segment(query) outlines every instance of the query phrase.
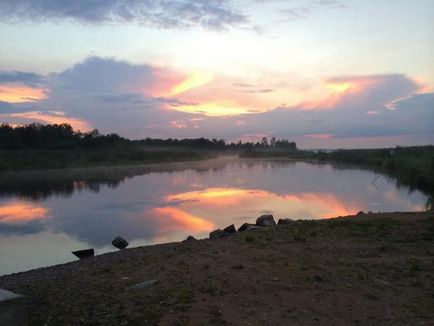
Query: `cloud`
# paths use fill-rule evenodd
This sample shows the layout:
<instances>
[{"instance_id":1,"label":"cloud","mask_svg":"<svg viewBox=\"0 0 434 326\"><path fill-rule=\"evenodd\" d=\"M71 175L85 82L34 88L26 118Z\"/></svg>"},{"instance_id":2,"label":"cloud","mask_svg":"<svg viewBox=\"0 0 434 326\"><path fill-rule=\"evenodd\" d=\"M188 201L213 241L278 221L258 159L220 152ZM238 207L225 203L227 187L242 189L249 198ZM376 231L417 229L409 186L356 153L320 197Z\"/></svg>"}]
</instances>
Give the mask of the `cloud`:
<instances>
[{"instance_id":1,"label":"cloud","mask_svg":"<svg viewBox=\"0 0 434 326\"><path fill-rule=\"evenodd\" d=\"M230 5L228 1L188 0L97 0L90 1L84 0L65 1L48 0L3 0L0 4L0 16L3 22L13 22L25 20L37 21L56 20L67 20L89 24L116 23L123 23L127 22L160 28L185 28L197 26L220 30L246 23L248 18Z\"/></svg>"},{"instance_id":2,"label":"cloud","mask_svg":"<svg viewBox=\"0 0 434 326\"><path fill-rule=\"evenodd\" d=\"M50 111L46 112L34 111L30 111L26 112L12 113L4 114L0 114L0 118L2 118L6 121L13 124L25 124L35 122L49 124L58 124L67 123L71 125L75 130L79 130L85 132L92 130L92 126L86 121L81 119L68 116L63 112Z\"/></svg>"},{"instance_id":3,"label":"cloud","mask_svg":"<svg viewBox=\"0 0 434 326\"><path fill-rule=\"evenodd\" d=\"M17 83L33 87L38 87L44 84L45 80L45 76L33 73L17 71L10 71L12 72L4 71L0 71L0 84L13 83Z\"/></svg>"},{"instance_id":4,"label":"cloud","mask_svg":"<svg viewBox=\"0 0 434 326\"><path fill-rule=\"evenodd\" d=\"M40 75L33 73L17 71L0 71L0 101L12 103L18 103L35 101L45 99L46 97L46 91L44 87L46 80L45 76Z\"/></svg>"},{"instance_id":5,"label":"cloud","mask_svg":"<svg viewBox=\"0 0 434 326\"><path fill-rule=\"evenodd\" d=\"M303 20L308 18L316 11L322 9L346 9L349 7L341 1L333 0L315 0L306 3L302 5L294 6L287 7L279 11L286 21L292 21Z\"/></svg>"},{"instance_id":6,"label":"cloud","mask_svg":"<svg viewBox=\"0 0 434 326\"><path fill-rule=\"evenodd\" d=\"M408 76L400 74L374 75L332 76L316 83L315 88L321 90L316 101L310 101L311 93L304 93L305 99L291 105L275 105L277 96L292 96L286 83L273 85L273 92L257 92L266 88L262 83L248 80L244 82L216 75L209 83L195 82L209 79L194 77L194 74L146 64L135 64L110 58L91 57L61 72L49 74L46 78L45 85L48 90L48 98L40 101L15 104L0 102L1 111L0 120L15 123L36 121L50 123L70 122L81 129L96 128L105 133L115 132L130 138L158 137L165 138L209 137L236 140L251 135L249 139L262 135L293 139L303 146L316 147L315 143L328 147L342 146L347 139L349 145L352 139L359 144L368 143L367 139L377 139L376 145L404 142L425 143L434 140L434 131L430 122L434 120L434 94L420 94L423 86ZM160 94L169 94L180 85L186 85L188 80L192 81L193 88L186 87L184 92L168 97ZM249 91L238 92L229 90Z\"/></svg>"}]
</instances>

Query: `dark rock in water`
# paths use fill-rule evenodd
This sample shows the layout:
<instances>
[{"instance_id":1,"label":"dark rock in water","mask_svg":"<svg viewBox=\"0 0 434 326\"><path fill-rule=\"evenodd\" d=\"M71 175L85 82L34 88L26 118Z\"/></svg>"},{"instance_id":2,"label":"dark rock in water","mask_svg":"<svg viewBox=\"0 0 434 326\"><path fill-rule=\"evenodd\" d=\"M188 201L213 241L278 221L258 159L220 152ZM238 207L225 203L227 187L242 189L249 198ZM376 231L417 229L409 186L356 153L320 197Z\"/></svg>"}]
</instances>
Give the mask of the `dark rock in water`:
<instances>
[{"instance_id":1,"label":"dark rock in water","mask_svg":"<svg viewBox=\"0 0 434 326\"><path fill-rule=\"evenodd\" d=\"M258 226L265 227L272 226L276 226L273 215L263 215L259 217L258 217L256 221L256 225Z\"/></svg>"},{"instance_id":2,"label":"dark rock in water","mask_svg":"<svg viewBox=\"0 0 434 326\"><path fill-rule=\"evenodd\" d=\"M128 290L139 289L148 288L157 283L159 281L155 280L148 280L150 281L141 282L127 288L125 289Z\"/></svg>"},{"instance_id":3,"label":"dark rock in water","mask_svg":"<svg viewBox=\"0 0 434 326\"><path fill-rule=\"evenodd\" d=\"M129 244L126 240L119 236L118 236L112 241L112 245L117 248L120 249L125 249Z\"/></svg>"},{"instance_id":4,"label":"dark rock in water","mask_svg":"<svg viewBox=\"0 0 434 326\"><path fill-rule=\"evenodd\" d=\"M357 216L360 216L366 214L362 211L361 211L357 213Z\"/></svg>"},{"instance_id":5,"label":"dark rock in water","mask_svg":"<svg viewBox=\"0 0 434 326\"><path fill-rule=\"evenodd\" d=\"M93 257L94 255L94 250L93 248L91 249L86 249L82 250L74 251L71 253L73 254L80 259L84 259L86 258Z\"/></svg>"},{"instance_id":6,"label":"dark rock in water","mask_svg":"<svg viewBox=\"0 0 434 326\"><path fill-rule=\"evenodd\" d=\"M242 224L238 230L238 232L243 232L252 230L257 229L258 229L262 228L254 224L244 223L243 226Z\"/></svg>"},{"instance_id":7,"label":"dark rock in water","mask_svg":"<svg viewBox=\"0 0 434 326\"><path fill-rule=\"evenodd\" d=\"M197 240L194 236L190 235L186 238L186 242L187 241Z\"/></svg>"},{"instance_id":8,"label":"dark rock in water","mask_svg":"<svg viewBox=\"0 0 434 326\"><path fill-rule=\"evenodd\" d=\"M235 227L233 223L232 225L228 226L227 227L223 229L223 232L229 235L237 232Z\"/></svg>"},{"instance_id":9,"label":"dark rock in water","mask_svg":"<svg viewBox=\"0 0 434 326\"><path fill-rule=\"evenodd\" d=\"M225 237L226 235L224 231L220 229L218 229L213 231L209 234L209 238L212 239L217 239Z\"/></svg>"},{"instance_id":10,"label":"dark rock in water","mask_svg":"<svg viewBox=\"0 0 434 326\"><path fill-rule=\"evenodd\" d=\"M277 225L284 225L291 224L295 223L295 221L291 219L279 219Z\"/></svg>"}]
</instances>

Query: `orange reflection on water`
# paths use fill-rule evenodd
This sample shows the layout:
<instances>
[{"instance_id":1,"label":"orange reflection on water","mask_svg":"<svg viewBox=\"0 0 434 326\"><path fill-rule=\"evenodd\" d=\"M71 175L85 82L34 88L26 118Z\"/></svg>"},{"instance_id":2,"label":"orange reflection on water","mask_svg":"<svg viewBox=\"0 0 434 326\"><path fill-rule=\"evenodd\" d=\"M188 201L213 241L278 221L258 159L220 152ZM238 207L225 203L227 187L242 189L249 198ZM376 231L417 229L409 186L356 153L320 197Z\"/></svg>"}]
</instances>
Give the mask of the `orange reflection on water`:
<instances>
[{"instance_id":1,"label":"orange reflection on water","mask_svg":"<svg viewBox=\"0 0 434 326\"><path fill-rule=\"evenodd\" d=\"M296 193L280 195L265 190L230 188L211 188L200 191L196 191L167 196L165 201L177 204L177 211L187 214L193 214L206 217L210 220L219 216L219 222L226 218L226 223L232 223L236 220L248 217L255 218L258 216L251 216L265 211L274 213L277 218L286 217L301 219L324 218L349 215L356 213L359 209L357 203L349 203L339 199L336 195L329 193Z\"/></svg>"},{"instance_id":2,"label":"orange reflection on water","mask_svg":"<svg viewBox=\"0 0 434 326\"><path fill-rule=\"evenodd\" d=\"M32 205L24 203L11 203L4 206L0 207L0 223L24 223L35 220L39 220L43 219L47 217L48 211L46 208Z\"/></svg>"},{"instance_id":3,"label":"orange reflection on water","mask_svg":"<svg viewBox=\"0 0 434 326\"><path fill-rule=\"evenodd\" d=\"M182 228L188 230L192 232L200 232L211 231L214 227L214 223L207 220L198 216L191 214L180 209L172 207L162 207L158 208L154 208L154 213L158 216L162 218L168 218Z\"/></svg>"},{"instance_id":4,"label":"orange reflection on water","mask_svg":"<svg viewBox=\"0 0 434 326\"><path fill-rule=\"evenodd\" d=\"M177 201L196 202L202 205L210 205L214 206L223 205L230 205L241 204L241 202L253 197L262 197L267 196L267 192L259 190L249 190L233 188L210 188L200 191L196 191L167 196L166 199L169 202Z\"/></svg>"},{"instance_id":5,"label":"orange reflection on water","mask_svg":"<svg viewBox=\"0 0 434 326\"><path fill-rule=\"evenodd\" d=\"M326 194L322 193L318 194L312 193L300 193L302 194L287 195L283 197L287 200L300 203L316 210L318 217L322 218L326 218L351 215L360 211L354 206L346 206L341 202L332 194Z\"/></svg>"}]
</instances>

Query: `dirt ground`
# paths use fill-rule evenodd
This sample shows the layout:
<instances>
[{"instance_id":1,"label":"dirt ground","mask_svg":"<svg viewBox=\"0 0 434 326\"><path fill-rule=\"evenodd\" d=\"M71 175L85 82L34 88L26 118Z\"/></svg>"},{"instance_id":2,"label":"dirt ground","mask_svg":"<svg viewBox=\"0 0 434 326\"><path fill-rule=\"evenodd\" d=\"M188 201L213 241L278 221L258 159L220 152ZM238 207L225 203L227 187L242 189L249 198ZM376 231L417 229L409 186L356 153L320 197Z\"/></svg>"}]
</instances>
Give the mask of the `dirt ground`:
<instances>
[{"instance_id":1,"label":"dirt ground","mask_svg":"<svg viewBox=\"0 0 434 326\"><path fill-rule=\"evenodd\" d=\"M434 212L418 213L385 213L316 221L298 221L288 225L238 233L225 239L192 241L130 249L62 265L0 277L0 287L29 296L29 325L354 325L434 325ZM128 288L141 283L137 288Z\"/></svg>"}]
</instances>

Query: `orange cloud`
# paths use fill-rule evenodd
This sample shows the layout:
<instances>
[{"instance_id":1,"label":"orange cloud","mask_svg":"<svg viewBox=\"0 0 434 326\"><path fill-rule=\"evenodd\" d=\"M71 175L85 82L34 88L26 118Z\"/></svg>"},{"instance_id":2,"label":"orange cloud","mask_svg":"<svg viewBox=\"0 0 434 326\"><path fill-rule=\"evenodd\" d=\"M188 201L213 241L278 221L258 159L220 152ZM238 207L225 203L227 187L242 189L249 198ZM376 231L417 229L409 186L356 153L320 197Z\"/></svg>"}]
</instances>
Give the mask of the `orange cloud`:
<instances>
[{"instance_id":1,"label":"orange cloud","mask_svg":"<svg viewBox=\"0 0 434 326\"><path fill-rule=\"evenodd\" d=\"M194 105L181 105L170 107L178 111L189 113L203 114L207 116L215 117L222 116L229 116L250 113L249 109L232 102L228 101L222 101L218 102L213 102L205 103Z\"/></svg>"},{"instance_id":2,"label":"orange cloud","mask_svg":"<svg viewBox=\"0 0 434 326\"><path fill-rule=\"evenodd\" d=\"M66 116L64 112L52 111L46 113L37 111L28 111L30 112L16 113L4 114L0 115L0 117L5 118L13 118L26 119L38 122L52 124L58 124L67 123L71 125L75 130L79 130L84 132L92 130L91 125L87 121L77 118L70 117Z\"/></svg>"},{"instance_id":3,"label":"orange cloud","mask_svg":"<svg viewBox=\"0 0 434 326\"><path fill-rule=\"evenodd\" d=\"M32 205L24 203L13 203L0 207L0 223L24 223L35 220L39 220L43 219L47 217L48 211L46 208Z\"/></svg>"},{"instance_id":4,"label":"orange cloud","mask_svg":"<svg viewBox=\"0 0 434 326\"><path fill-rule=\"evenodd\" d=\"M154 208L153 210L155 214L161 218L168 218L178 226L189 231L194 232L202 232L211 231L214 227L214 223L207 220L198 216L191 214L180 209L172 207L162 207L158 208Z\"/></svg>"},{"instance_id":5,"label":"orange cloud","mask_svg":"<svg viewBox=\"0 0 434 326\"><path fill-rule=\"evenodd\" d=\"M352 77L346 77L330 78L323 82L322 87L319 91L319 100L315 101L303 101L295 106L301 109L311 110L312 109L329 109L335 107L346 97L350 95L356 95L365 91L370 87L382 81L381 78L376 78L376 76L361 76Z\"/></svg>"},{"instance_id":6,"label":"orange cloud","mask_svg":"<svg viewBox=\"0 0 434 326\"><path fill-rule=\"evenodd\" d=\"M175 96L186 92L190 90L207 84L213 80L214 76L210 73L202 71L196 71L192 73L191 73L187 78L177 85L171 89L170 94L169 92L168 96Z\"/></svg>"},{"instance_id":7,"label":"orange cloud","mask_svg":"<svg viewBox=\"0 0 434 326\"><path fill-rule=\"evenodd\" d=\"M41 88L36 88L22 85L14 84L10 84L6 85L0 85L0 101L12 103L21 103L47 99L46 90Z\"/></svg>"}]
</instances>

